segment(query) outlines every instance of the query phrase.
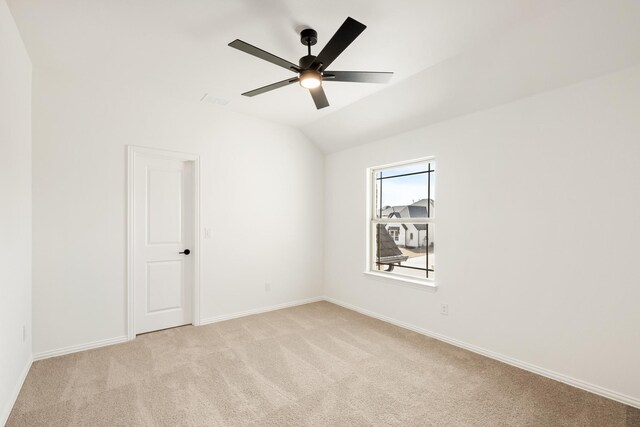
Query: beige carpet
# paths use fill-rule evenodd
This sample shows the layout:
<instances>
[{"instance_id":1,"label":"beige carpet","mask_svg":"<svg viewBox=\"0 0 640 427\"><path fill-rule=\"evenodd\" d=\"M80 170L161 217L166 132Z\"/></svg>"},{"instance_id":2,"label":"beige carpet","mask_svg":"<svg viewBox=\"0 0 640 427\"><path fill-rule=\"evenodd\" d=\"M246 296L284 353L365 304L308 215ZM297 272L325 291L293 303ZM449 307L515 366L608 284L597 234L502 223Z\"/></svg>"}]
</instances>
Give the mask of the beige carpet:
<instances>
[{"instance_id":1,"label":"beige carpet","mask_svg":"<svg viewBox=\"0 0 640 427\"><path fill-rule=\"evenodd\" d=\"M278 426L369 426L373 425L436 426L640 426L640 411L626 406L359 314L325 302L321 302L195 328L189 326L142 335L132 342L40 361L34 363L8 422L7 426L176 426L180 425L215 426L269 425Z\"/></svg>"}]
</instances>

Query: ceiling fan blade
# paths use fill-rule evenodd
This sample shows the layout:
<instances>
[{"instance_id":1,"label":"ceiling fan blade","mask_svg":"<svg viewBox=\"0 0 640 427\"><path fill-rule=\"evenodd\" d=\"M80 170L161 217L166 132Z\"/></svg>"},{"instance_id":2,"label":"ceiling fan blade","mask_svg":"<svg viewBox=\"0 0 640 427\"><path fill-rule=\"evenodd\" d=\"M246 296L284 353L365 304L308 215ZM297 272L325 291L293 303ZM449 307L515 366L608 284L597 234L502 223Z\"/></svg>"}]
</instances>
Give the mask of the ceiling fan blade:
<instances>
[{"instance_id":1,"label":"ceiling fan blade","mask_svg":"<svg viewBox=\"0 0 640 427\"><path fill-rule=\"evenodd\" d=\"M320 65L320 70L324 70L362 33L366 27L366 26L350 17L349 16L317 56L312 65L312 67L317 69Z\"/></svg>"},{"instance_id":2,"label":"ceiling fan blade","mask_svg":"<svg viewBox=\"0 0 640 427\"><path fill-rule=\"evenodd\" d=\"M230 43L229 42L229 46L254 56L282 67L296 73L300 72L300 67L288 61L263 50L240 40L237 39Z\"/></svg>"},{"instance_id":3,"label":"ceiling fan blade","mask_svg":"<svg viewBox=\"0 0 640 427\"><path fill-rule=\"evenodd\" d=\"M251 91L246 92L242 94L243 96L252 97L272 90L283 87L296 82L300 79L296 77L297 78L289 79L285 80L268 85Z\"/></svg>"},{"instance_id":4,"label":"ceiling fan blade","mask_svg":"<svg viewBox=\"0 0 640 427\"><path fill-rule=\"evenodd\" d=\"M329 102L328 101L325 93L321 85L319 87L312 89L309 90L313 99L317 109L321 109L329 106Z\"/></svg>"},{"instance_id":5,"label":"ceiling fan blade","mask_svg":"<svg viewBox=\"0 0 640 427\"><path fill-rule=\"evenodd\" d=\"M325 71L323 74L323 80L345 82L381 83L387 83L393 75L393 72L377 72L355 71Z\"/></svg>"}]
</instances>

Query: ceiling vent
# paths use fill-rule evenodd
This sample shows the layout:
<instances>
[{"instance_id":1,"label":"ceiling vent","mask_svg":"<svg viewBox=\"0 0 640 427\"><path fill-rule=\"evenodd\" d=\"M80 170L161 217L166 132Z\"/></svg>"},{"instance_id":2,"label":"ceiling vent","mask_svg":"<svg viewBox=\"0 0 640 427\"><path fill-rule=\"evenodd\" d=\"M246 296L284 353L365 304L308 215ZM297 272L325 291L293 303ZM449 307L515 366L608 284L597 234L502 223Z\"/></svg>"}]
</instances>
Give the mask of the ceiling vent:
<instances>
[{"instance_id":1,"label":"ceiling vent","mask_svg":"<svg viewBox=\"0 0 640 427\"><path fill-rule=\"evenodd\" d=\"M231 101L229 99L219 98L211 95L207 93L205 93L201 99L200 102L205 102L216 105L225 106Z\"/></svg>"}]
</instances>

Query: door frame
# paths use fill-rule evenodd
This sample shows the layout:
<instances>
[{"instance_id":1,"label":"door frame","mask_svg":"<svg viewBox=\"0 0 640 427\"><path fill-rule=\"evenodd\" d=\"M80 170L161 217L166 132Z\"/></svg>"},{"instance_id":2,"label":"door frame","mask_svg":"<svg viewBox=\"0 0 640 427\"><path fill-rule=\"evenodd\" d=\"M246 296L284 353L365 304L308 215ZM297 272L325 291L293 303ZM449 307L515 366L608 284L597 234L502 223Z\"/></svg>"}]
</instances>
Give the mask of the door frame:
<instances>
[{"instance_id":1,"label":"door frame","mask_svg":"<svg viewBox=\"0 0 640 427\"><path fill-rule=\"evenodd\" d=\"M193 218L194 230L193 237L194 272L192 294L192 322L194 326L200 326L200 190L200 159L199 155L168 150L131 145L127 145L127 262L126 266L127 282L127 339L132 341L136 337L134 324L135 318L134 260L134 238L135 234L134 207L135 188L134 184L135 170L135 161L136 156L164 159L188 161L192 162L193 168L194 201Z\"/></svg>"}]
</instances>

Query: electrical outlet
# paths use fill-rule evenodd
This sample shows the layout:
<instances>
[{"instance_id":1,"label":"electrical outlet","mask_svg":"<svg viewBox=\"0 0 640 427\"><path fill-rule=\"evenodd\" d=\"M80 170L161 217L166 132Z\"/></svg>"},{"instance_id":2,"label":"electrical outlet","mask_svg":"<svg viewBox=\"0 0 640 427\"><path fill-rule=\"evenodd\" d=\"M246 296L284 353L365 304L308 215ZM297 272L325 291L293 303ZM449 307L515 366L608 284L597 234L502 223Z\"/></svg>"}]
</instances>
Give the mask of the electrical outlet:
<instances>
[{"instance_id":1,"label":"electrical outlet","mask_svg":"<svg viewBox=\"0 0 640 427\"><path fill-rule=\"evenodd\" d=\"M440 314L443 315L448 315L449 311L448 306L449 305L445 303L441 303L440 308Z\"/></svg>"},{"instance_id":2,"label":"electrical outlet","mask_svg":"<svg viewBox=\"0 0 640 427\"><path fill-rule=\"evenodd\" d=\"M270 292L271 290L271 283L267 282L265 284L265 290L266 292Z\"/></svg>"}]
</instances>

